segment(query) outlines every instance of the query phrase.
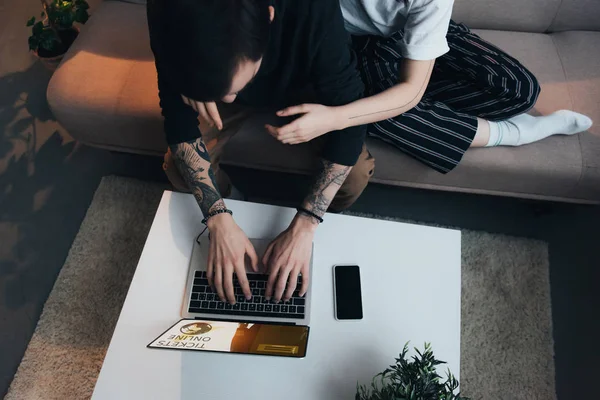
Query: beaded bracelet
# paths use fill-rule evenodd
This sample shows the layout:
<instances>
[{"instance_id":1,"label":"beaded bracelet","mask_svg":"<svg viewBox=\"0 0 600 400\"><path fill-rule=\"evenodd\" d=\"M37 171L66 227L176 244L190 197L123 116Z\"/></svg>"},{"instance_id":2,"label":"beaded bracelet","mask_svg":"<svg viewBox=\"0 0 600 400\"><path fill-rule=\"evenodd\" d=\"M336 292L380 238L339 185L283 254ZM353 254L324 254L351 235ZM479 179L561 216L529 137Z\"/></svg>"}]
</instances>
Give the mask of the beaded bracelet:
<instances>
[{"instance_id":1,"label":"beaded bracelet","mask_svg":"<svg viewBox=\"0 0 600 400\"><path fill-rule=\"evenodd\" d=\"M297 207L297 211L304 214L314 218L315 219L320 223L323 223L324 219L313 212L306 209L302 207Z\"/></svg>"},{"instance_id":2,"label":"beaded bracelet","mask_svg":"<svg viewBox=\"0 0 600 400\"><path fill-rule=\"evenodd\" d=\"M201 222L203 223L201 224L207 225L208 220L213 217L220 214L227 213L231 215L233 215L233 212L230 210L225 208L223 209L219 209L209 213Z\"/></svg>"}]
</instances>

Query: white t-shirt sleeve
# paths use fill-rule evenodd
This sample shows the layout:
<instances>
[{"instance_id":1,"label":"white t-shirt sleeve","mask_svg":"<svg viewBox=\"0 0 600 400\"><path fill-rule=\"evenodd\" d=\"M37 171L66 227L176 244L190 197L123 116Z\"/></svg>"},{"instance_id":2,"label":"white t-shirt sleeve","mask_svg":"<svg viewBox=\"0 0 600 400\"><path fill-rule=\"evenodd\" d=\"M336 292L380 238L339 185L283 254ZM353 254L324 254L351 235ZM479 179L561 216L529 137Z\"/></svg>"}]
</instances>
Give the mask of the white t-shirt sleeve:
<instances>
[{"instance_id":1,"label":"white t-shirt sleeve","mask_svg":"<svg viewBox=\"0 0 600 400\"><path fill-rule=\"evenodd\" d=\"M404 36L403 41L399 44L401 53L404 58L415 60L433 60L448 52L449 49L446 37L451 17L454 0L414 0L411 5L404 28Z\"/></svg>"}]
</instances>

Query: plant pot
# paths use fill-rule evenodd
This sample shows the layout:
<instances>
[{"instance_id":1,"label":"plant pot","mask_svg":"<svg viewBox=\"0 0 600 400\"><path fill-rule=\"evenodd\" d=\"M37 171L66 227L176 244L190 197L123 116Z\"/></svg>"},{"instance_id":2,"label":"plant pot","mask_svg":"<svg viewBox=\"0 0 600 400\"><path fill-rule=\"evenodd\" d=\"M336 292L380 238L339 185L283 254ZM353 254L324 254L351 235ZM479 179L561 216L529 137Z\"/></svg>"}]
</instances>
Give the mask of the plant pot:
<instances>
[{"instance_id":1,"label":"plant pot","mask_svg":"<svg viewBox=\"0 0 600 400\"><path fill-rule=\"evenodd\" d=\"M49 70L53 72L55 71L62 60L64 56L64 53L60 55L52 57L43 57L39 55L37 51L33 52L39 59L44 66L45 67Z\"/></svg>"},{"instance_id":2,"label":"plant pot","mask_svg":"<svg viewBox=\"0 0 600 400\"><path fill-rule=\"evenodd\" d=\"M61 38L63 45L56 52L52 53L42 48L37 50L33 52L39 59L46 68L54 72L58 67L67 51L70 47L77 37L79 33L79 29L75 27L60 33Z\"/></svg>"}]
</instances>

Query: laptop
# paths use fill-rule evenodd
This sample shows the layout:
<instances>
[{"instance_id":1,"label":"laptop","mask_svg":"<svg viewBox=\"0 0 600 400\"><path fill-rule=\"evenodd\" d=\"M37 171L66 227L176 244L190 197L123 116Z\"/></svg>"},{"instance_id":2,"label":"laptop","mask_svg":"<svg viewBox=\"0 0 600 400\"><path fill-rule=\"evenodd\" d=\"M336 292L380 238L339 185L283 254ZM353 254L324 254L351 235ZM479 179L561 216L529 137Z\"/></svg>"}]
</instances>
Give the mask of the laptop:
<instances>
[{"instance_id":1,"label":"laptop","mask_svg":"<svg viewBox=\"0 0 600 400\"><path fill-rule=\"evenodd\" d=\"M247 264L246 268L247 276L252 294L251 300L246 300L234 274L234 288L236 299L236 305L221 301L216 293L209 286L206 274L209 245L208 235L197 237L194 242L185 289L182 310L182 317L186 319L233 321L256 323L272 323L284 325L291 325L308 326L310 321L311 291L311 285L304 297L299 297L299 290L301 286L301 276L299 276L298 284L291 299L287 302L275 303L264 298L268 276L261 262L259 266L259 273L254 273ZM260 260L272 239L250 239ZM312 254L308 271L312 272L313 260Z\"/></svg>"}]
</instances>

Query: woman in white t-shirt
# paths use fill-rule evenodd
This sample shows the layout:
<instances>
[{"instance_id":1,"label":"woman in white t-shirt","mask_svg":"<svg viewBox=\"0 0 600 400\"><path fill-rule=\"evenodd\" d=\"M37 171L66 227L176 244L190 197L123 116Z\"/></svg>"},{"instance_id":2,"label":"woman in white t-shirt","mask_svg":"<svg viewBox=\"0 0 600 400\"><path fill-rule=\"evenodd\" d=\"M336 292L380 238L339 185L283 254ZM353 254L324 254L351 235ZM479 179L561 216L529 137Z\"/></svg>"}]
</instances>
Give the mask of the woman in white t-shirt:
<instances>
[{"instance_id":1,"label":"woman in white t-shirt","mask_svg":"<svg viewBox=\"0 0 600 400\"><path fill-rule=\"evenodd\" d=\"M555 134L574 134L587 130L593 123L587 116L563 109L548 116L536 117L524 114L534 106L541 89L534 75L515 59L470 31L466 26L451 21L453 0L340 0L347 30L351 33L361 75L366 87L366 98L344 106L330 107L314 104L305 104L288 108L279 112L280 116L303 114L299 119L271 133L283 143L294 144L308 141L326 133L346 127L367 124L368 134L385 140L442 173L450 172L460 161L469 147L518 146L534 142Z\"/></svg>"}]
</instances>

